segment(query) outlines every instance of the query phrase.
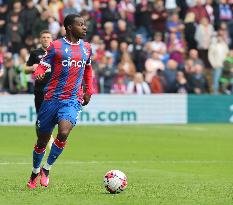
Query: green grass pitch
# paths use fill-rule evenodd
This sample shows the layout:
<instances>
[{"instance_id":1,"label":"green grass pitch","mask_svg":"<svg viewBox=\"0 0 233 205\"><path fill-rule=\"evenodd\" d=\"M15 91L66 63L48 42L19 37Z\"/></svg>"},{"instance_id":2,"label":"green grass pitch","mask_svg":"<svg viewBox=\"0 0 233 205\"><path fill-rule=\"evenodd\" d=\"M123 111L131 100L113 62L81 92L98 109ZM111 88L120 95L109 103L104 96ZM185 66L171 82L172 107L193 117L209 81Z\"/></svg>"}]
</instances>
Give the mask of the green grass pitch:
<instances>
[{"instance_id":1,"label":"green grass pitch","mask_svg":"<svg viewBox=\"0 0 233 205\"><path fill-rule=\"evenodd\" d=\"M31 158L33 145L35 141L34 127L0 127L0 205L23 205L29 204L54 205L103 205L108 204L115 205L154 205L158 204L179 205L233 205L233 127L229 125L214 124L216 125L149 125L127 126L85 126L75 127L71 134L66 148L51 170L50 185L47 189L39 186L36 190L27 190L26 183L31 171ZM128 180L128 187L123 193L116 195L108 194L103 185L103 174L112 169L118 169L126 173Z\"/></svg>"}]
</instances>

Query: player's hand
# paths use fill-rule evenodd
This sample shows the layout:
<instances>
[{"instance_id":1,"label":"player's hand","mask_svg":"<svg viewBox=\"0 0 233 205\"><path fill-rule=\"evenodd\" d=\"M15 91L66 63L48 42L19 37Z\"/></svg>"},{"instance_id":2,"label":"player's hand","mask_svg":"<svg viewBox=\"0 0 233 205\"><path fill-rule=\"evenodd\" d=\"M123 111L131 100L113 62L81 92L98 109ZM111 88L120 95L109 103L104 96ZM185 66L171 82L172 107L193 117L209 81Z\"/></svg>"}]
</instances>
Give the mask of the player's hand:
<instances>
[{"instance_id":1,"label":"player's hand","mask_svg":"<svg viewBox=\"0 0 233 205\"><path fill-rule=\"evenodd\" d=\"M83 106L87 105L90 101L91 97L91 95L85 93L83 97L83 101L82 106Z\"/></svg>"},{"instance_id":2,"label":"player's hand","mask_svg":"<svg viewBox=\"0 0 233 205\"><path fill-rule=\"evenodd\" d=\"M36 76L35 79L40 81L44 79L45 75L46 74L40 74Z\"/></svg>"},{"instance_id":3,"label":"player's hand","mask_svg":"<svg viewBox=\"0 0 233 205\"><path fill-rule=\"evenodd\" d=\"M38 66L38 64L34 64L32 67L33 67L32 71L35 72L35 71Z\"/></svg>"}]
</instances>

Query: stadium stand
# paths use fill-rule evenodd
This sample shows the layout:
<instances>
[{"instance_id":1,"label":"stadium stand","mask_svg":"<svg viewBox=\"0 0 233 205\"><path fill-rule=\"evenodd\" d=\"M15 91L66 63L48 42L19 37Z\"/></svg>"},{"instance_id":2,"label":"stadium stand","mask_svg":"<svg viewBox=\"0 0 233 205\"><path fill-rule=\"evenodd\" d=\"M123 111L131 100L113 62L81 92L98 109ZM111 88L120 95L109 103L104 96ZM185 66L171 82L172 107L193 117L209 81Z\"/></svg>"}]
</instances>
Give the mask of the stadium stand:
<instances>
[{"instance_id":1,"label":"stadium stand","mask_svg":"<svg viewBox=\"0 0 233 205\"><path fill-rule=\"evenodd\" d=\"M62 23L65 16L72 13L79 13L87 20L88 30L87 41L91 42L93 53L92 59L94 71L94 89L96 93L127 94L176 93L184 93L203 94L207 93L222 94L233 94L233 50L233 0L227 0L156 0L152 1L144 0L139 1L127 0L96 0L92 1L78 0L66 0L62 1L56 0L0 0L0 95L27 93L33 93L33 79L31 75L25 75L24 67L30 52L39 46L38 38L41 31L47 29L52 33L54 40L64 35L64 29Z\"/></svg>"}]
</instances>

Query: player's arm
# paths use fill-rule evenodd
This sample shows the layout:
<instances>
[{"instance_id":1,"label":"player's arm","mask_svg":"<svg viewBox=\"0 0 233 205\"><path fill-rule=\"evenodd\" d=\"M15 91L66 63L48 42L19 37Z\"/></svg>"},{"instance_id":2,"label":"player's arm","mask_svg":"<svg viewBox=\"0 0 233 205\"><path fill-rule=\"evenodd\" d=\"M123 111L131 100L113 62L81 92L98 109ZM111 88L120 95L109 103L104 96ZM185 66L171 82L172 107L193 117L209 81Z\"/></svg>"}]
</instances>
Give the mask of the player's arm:
<instances>
[{"instance_id":1,"label":"player's arm","mask_svg":"<svg viewBox=\"0 0 233 205\"><path fill-rule=\"evenodd\" d=\"M51 69L51 64L52 66L53 59L55 55L55 51L53 43L52 42L48 48L47 48L45 56L43 57L33 74L33 76L34 76L36 80L42 80L44 78L46 70L49 69Z\"/></svg>"},{"instance_id":2,"label":"player's arm","mask_svg":"<svg viewBox=\"0 0 233 205\"><path fill-rule=\"evenodd\" d=\"M26 74L30 74L34 73L38 65L39 64L34 64L31 66L27 66L26 64L24 70Z\"/></svg>"},{"instance_id":3,"label":"player's arm","mask_svg":"<svg viewBox=\"0 0 233 205\"><path fill-rule=\"evenodd\" d=\"M84 101L82 105L84 106L88 104L90 102L91 96L93 92L93 84L92 69L91 60L91 56L90 56L85 66L84 75L84 81L86 90L84 94L83 99Z\"/></svg>"},{"instance_id":4,"label":"player's arm","mask_svg":"<svg viewBox=\"0 0 233 205\"><path fill-rule=\"evenodd\" d=\"M35 54L36 53L32 52L29 57L28 61L27 61L25 66L24 67L24 71L26 74L30 74L34 72L36 69L36 67L39 65L35 62L37 62L37 60L35 56Z\"/></svg>"}]
</instances>

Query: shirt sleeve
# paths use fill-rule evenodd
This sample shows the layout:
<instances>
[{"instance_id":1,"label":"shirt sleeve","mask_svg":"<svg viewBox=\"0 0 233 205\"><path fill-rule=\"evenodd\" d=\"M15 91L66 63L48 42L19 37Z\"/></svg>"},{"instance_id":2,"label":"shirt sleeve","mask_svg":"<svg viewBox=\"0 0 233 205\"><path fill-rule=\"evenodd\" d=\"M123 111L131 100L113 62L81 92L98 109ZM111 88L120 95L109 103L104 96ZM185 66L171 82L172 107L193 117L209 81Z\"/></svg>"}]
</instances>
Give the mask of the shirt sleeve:
<instances>
[{"instance_id":1,"label":"shirt sleeve","mask_svg":"<svg viewBox=\"0 0 233 205\"><path fill-rule=\"evenodd\" d=\"M90 54L88 59L86 63L86 65L91 65L91 64L92 50L90 46Z\"/></svg>"},{"instance_id":2,"label":"shirt sleeve","mask_svg":"<svg viewBox=\"0 0 233 205\"><path fill-rule=\"evenodd\" d=\"M27 62L26 63L27 66L33 66L36 62L35 53L33 52L32 51Z\"/></svg>"},{"instance_id":3,"label":"shirt sleeve","mask_svg":"<svg viewBox=\"0 0 233 205\"><path fill-rule=\"evenodd\" d=\"M55 54L55 49L53 43L51 43L49 47L48 47L44 56L40 62L38 66L35 71L33 76L35 77L41 74L45 74L45 73L47 69L51 69L53 61Z\"/></svg>"},{"instance_id":4,"label":"shirt sleeve","mask_svg":"<svg viewBox=\"0 0 233 205\"><path fill-rule=\"evenodd\" d=\"M90 54L85 66L84 75L84 80L86 89L86 93L90 95L94 94L93 93L93 81L92 70L91 59L92 51L90 46Z\"/></svg>"}]
</instances>

